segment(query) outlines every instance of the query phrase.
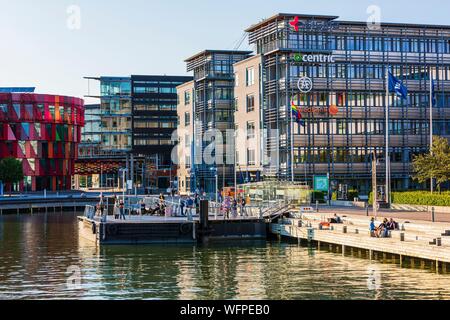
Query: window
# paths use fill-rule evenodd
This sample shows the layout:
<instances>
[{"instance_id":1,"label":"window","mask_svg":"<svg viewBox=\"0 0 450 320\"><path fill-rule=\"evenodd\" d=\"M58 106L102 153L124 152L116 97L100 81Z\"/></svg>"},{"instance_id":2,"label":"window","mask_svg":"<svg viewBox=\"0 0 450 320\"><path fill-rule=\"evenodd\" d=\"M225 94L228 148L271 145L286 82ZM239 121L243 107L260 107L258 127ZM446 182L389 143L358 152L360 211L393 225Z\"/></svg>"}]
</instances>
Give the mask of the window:
<instances>
[{"instance_id":1,"label":"window","mask_svg":"<svg viewBox=\"0 0 450 320\"><path fill-rule=\"evenodd\" d=\"M158 87L147 87L138 86L134 87L134 93L139 94L154 93L158 93Z\"/></svg>"},{"instance_id":2,"label":"window","mask_svg":"<svg viewBox=\"0 0 450 320\"><path fill-rule=\"evenodd\" d=\"M55 115L55 106L49 106L49 111L52 119L54 119Z\"/></svg>"},{"instance_id":3,"label":"window","mask_svg":"<svg viewBox=\"0 0 450 320\"><path fill-rule=\"evenodd\" d=\"M247 139L251 139L255 138L255 123L253 121L249 121L248 123L247 121Z\"/></svg>"},{"instance_id":4,"label":"window","mask_svg":"<svg viewBox=\"0 0 450 320\"><path fill-rule=\"evenodd\" d=\"M254 68L247 68L246 71L246 85L249 86L254 85L255 83L255 77Z\"/></svg>"},{"instance_id":5,"label":"window","mask_svg":"<svg viewBox=\"0 0 450 320\"><path fill-rule=\"evenodd\" d=\"M191 104L190 103L191 99L191 95L189 90L188 90L184 92L184 101L185 105Z\"/></svg>"},{"instance_id":6,"label":"window","mask_svg":"<svg viewBox=\"0 0 450 320\"><path fill-rule=\"evenodd\" d=\"M235 87L239 87L239 74L237 73L235 73Z\"/></svg>"},{"instance_id":7,"label":"window","mask_svg":"<svg viewBox=\"0 0 450 320\"><path fill-rule=\"evenodd\" d=\"M235 104L234 102L235 108L235 112L238 112L239 110L239 102L238 98L235 98Z\"/></svg>"},{"instance_id":8,"label":"window","mask_svg":"<svg viewBox=\"0 0 450 320\"><path fill-rule=\"evenodd\" d=\"M247 112L251 112L255 110L255 99L254 95L248 95L246 101L247 99Z\"/></svg>"},{"instance_id":9,"label":"window","mask_svg":"<svg viewBox=\"0 0 450 320\"><path fill-rule=\"evenodd\" d=\"M189 126L190 124L190 114L191 113L187 112L185 114L185 126Z\"/></svg>"},{"instance_id":10,"label":"window","mask_svg":"<svg viewBox=\"0 0 450 320\"><path fill-rule=\"evenodd\" d=\"M247 152L247 161L249 166L255 165L256 163L256 159L255 150L248 149Z\"/></svg>"},{"instance_id":11,"label":"window","mask_svg":"<svg viewBox=\"0 0 450 320\"><path fill-rule=\"evenodd\" d=\"M176 93L176 89L172 87L161 87L160 89L160 93L165 94L174 94Z\"/></svg>"}]
</instances>

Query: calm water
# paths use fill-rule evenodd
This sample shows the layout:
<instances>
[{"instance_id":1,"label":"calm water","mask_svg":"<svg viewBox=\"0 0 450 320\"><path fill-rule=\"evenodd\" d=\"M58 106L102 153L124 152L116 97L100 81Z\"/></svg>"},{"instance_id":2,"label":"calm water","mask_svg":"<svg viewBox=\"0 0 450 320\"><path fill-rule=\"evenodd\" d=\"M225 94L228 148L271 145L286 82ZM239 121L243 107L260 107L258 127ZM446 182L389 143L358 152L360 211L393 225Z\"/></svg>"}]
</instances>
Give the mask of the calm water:
<instances>
[{"instance_id":1,"label":"calm water","mask_svg":"<svg viewBox=\"0 0 450 320\"><path fill-rule=\"evenodd\" d=\"M79 239L75 215L65 213L33 216L0 216L0 299L308 299L450 299L450 275L436 275L430 271L415 269L403 269L391 264L385 264L324 252L289 244L258 242L205 247L187 246L143 246L111 247L99 249L89 243Z\"/></svg>"}]
</instances>

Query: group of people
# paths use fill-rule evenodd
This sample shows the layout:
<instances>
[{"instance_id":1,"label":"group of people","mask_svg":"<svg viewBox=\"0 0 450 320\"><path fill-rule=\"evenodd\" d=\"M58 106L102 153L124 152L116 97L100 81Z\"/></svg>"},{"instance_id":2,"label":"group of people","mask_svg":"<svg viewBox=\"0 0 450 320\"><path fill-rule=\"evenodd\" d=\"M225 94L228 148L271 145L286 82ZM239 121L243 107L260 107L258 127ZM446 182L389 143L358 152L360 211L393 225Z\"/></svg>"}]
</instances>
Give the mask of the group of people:
<instances>
[{"instance_id":1,"label":"group of people","mask_svg":"<svg viewBox=\"0 0 450 320\"><path fill-rule=\"evenodd\" d=\"M240 208L240 213L241 217L248 216L248 210L247 212L248 207L250 204L250 198L248 195L247 197L243 196L239 196L239 198L234 197L226 196L224 200L219 202L221 202L221 210L224 215L225 219L230 219L230 214L234 217L238 217L238 208Z\"/></svg>"},{"instance_id":2,"label":"group of people","mask_svg":"<svg viewBox=\"0 0 450 320\"><path fill-rule=\"evenodd\" d=\"M200 201L202 200L198 193L196 193L194 197L189 196L185 197L180 196L179 201L179 206L180 212L179 210L180 215L184 217L187 216L191 218L193 214L194 209L197 215L200 209Z\"/></svg>"},{"instance_id":3,"label":"group of people","mask_svg":"<svg viewBox=\"0 0 450 320\"><path fill-rule=\"evenodd\" d=\"M375 218L371 218L370 228L370 232L372 237L381 238L388 238L391 231L395 230L399 230L399 224L392 218L388 220L386 217L381 224L377 227L376 228L375 222Z\"/></svg>"},{"instance_id":4,"label":"group of people","mask_svg":"<svg viewBox=\"0 0 450 320\"><path fill-rule=\"evenodd\" d=\"M115 214L115 218L118 219L122 220L126 220L125 211L125 204L123 199L120 199L115 196L111 199L113 199L114 207L114 212L119 214ZM108 206L107 202L104 196L100 195L100 200L96 207L97 211L97 215L102 216L107 216L107 210L106 212Z\"/></svg>"}]
</instances>

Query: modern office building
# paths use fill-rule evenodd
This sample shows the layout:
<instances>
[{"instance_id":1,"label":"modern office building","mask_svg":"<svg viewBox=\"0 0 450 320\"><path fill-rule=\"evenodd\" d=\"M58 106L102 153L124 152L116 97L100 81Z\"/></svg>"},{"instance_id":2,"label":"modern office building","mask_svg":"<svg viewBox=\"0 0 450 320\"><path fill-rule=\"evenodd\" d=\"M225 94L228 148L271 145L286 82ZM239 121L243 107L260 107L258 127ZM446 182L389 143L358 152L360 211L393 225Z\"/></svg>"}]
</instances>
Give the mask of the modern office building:
<instances>
[{"instance_id":1,"label":"modern office building","mask_svg":"<svg viewBox=\"0 0 450 320\"><path fill-rule=\"evenodd\" d=\"M261 100L261 66L262 59L259 54L239 62L234 65L235 84L234 92L235 98L235 111L236 147L236 182L239 184L262 181L263 176L263 157L264 153L263 144L263 130Z\"/></svg>"},{"instance_id":2,"label":"modern office building","mask_svg":"<svg viewBox=\"0 0 450 320\"><path fill-rule=\"evenodd\" d=\"M89 120L80 149L80 159L77 166L77 171L79 175L77 182L80 187L93 188L113 188L122 187L123 175L127 181L131 180L133 186L157 190L169 188L171 182L176 180L176 168L172 165L170 155L174 145L171 139L177 123L177 115L176 111L177 101L176 86L193 79L191 77L138 75L133 75L129 77L109 77L87 78L85 79L100 81L100 95L91 97L100 99L100 107L94 105L89 107Z\"/></svg>"},{"instance_id":3,"label":"modern office building","mask_svg":"<svg viewBox=\"0 0 450 320\"><path fill-rule=\"evenodd\" d=\"M131 77L132 89L132 155L145 158L146 174L146 185L153 186L157 189L166 189L169 187L177 187L176 182L177 173L176 166L172 163L171 154L175 146L175 142L173 139L173 134L177 127L177 92L176 87L184 83L192 80L192 77L157 75L135 75Z\"/></svg>"},{"instance_id":4,"label":"modern office building","mask_svg":"<svg viewBox=\"0 0 450 320\"><path fill-rule=\"evenodd\" d=\"M385 165L386 131L390 133L390 145L392 184L393 190L403 190L418 187L412 180L412 160L415 155L429 152L430 130L430 80L435 79L436 104L433 114L435 135L450 137L450 26L441 26L394 23L382 23L378 26L360 22L341 21L335 16L278 14L248 28L249 40L262 60L262 99L261 104L263 129L269 130L264 144L265 153L277 155L276 160L264 165L264 175L266 179L306 181L312 186L313 177L330 175L333 189L358 189L362 195L371 191L371 154L375 151L381 162L378 169L381 185L386 180ZM386 72L388 68L406 85L409 91L407 100L400 99L393 93L386 98ZM298 107L303 121L303 126L292 120L291 105ZM387 100L391 107L389 112L390 124L386 128L385 113Z\"/></svg>"},{"instance_id":5,"label":"modern office building","mask_svg":"<svg viewBox=\"0 0 450 320\"><path fill-rule=\"evenodd\" d=\"M178 97L178 104L177 108L178 118L178 160L177 158L178 164L177 172L178 188L181 194L187 194L195 190L195 184L193 187L190 180L195 174L193 163L194 149L194 109L195 87L195 81L190 81L177 87Z\"/></svg>"},{"instance_id":6,"label":"modern office building","mask_svg":"<svg viewBox=\"0 0 450 320\"><path fill-rule=\"evenodd\" d=\"M15 187L15 191L39 191L46 190L51 191L70 190L72 186L72 178L74 174L74 167L78 152L78 145L81 139L81 129L84 125L84 101L78 98L54 95L35 94L33 88L4 88L0 93L0 158L13 157L22 162L25 179Z\"/></svg>"},{"instance_id":7,"label":"modern office building","mask_svg":"<svg viewBox=\"0 0 450 320\"><path fill-rule=\"evenodd\" d=\"M85 105L85 125L82 131L82 138L79 147L79 157L75 165L75 169L76 173L74 181L74 189L97 189L101 186L109 188L117 187L120 183L117 176L119 169L125 166L124 156L123 152L116 152L102 148L102 112L100 104L93 104L89 105Z\"/></svg>"},{"instance_id":8,"label":"modern office building","mask_svg":"<svg viewBox=\"0 0 450 320\"><path fill-rule=\"evenodd\" d=\"M192 121L194 137L201 137L193 139L195 143L191 147L193 151L191 160L193 166L190 170L191 175L190 180L191 190L202 190L208 193L215 193L216 188L221 188L234 185L234 162L227 161L225 151L223 160L216 161L212 164L207 164L203 156L207 146L211 143L205 135L208 130L218 130L223 133L223 145L229 144L234 147L234 142L226 140L234 140L234 136L227 138L226 130L234 130L234 110L235 106L234 93L234 77L233 64L250 57L251 52L247 51L221 50L205 50L185 60L188 72L193 72L194 78L192 100ZM179 96L186 98L186 86L178 89ZM180 109L185 109L186 105L181 105ZM179 170L187 170L183 167ZM190 88L191 84L186 85Z\"/></svg>"},{"instance_id":9,"label":"modern office building","mask_svg":"<svg viewBox=\"0 0 450 320\"><path fill-rule=\"evenodd\" d=\"M123 177L125 173L125 180L131 180L130 157L132 145L131 122L132 113L131 98L131 77L115 77L103 76L101 77L86 77L87 81L93 80L99 83L99 94L93 95L90 91L86 97L99 100L99 104L90 106L87 113L89 121L83 135L83 140L79 149L80 156L76 164L75 188L88 188L97 189L102 188L111 189L123 187ZM128 167L128 171L119 171Z\"/></svg>"}]
</instances>

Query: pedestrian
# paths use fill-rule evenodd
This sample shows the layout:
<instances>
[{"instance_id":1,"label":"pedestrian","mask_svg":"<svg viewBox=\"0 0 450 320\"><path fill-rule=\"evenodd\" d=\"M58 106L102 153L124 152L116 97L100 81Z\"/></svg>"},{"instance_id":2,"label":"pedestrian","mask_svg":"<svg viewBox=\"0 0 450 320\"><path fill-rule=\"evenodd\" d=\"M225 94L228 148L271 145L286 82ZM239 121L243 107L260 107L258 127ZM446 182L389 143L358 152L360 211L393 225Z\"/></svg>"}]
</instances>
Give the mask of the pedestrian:
<instances>
[{"instance_id":1,"label":"pedestrian","mask_svg":"<svg viewBox=\"0 0 450 320\"><path fill-rule=\"evenodd\" d=\"M125 214L124 201L122 200L121 199L119 207L120 211L120 220L126 220Z\"/></svg>"},{"instance_id":2,"label":"pedestrian","mask_svg":"<svg viewBox=\"0 0 450 320\"><path fill-rule=\"evenodd\" d=\"M142 199L141 202L140 206L141 208L140 214L143 215L147 214L146 213L146 205L144 199Z\"/></svg>"},{"instance_id":3,"label":"pedestrian","mask_svg":"<svg viewBox=\"0 0 450 320\"><path fill-rule=\"evenodd\" d=\"M196 215L199 215L200 207L200 198L198 194L196 194L195 197L195 201Z\"/></svg>"},{"instance_id":4,"label":"pedestrian","mask_svg":"<svg viewBox=\"0 0 450 320\"><path fill-rule=\"evenodd\" d=\"M187 204L188 220L191 221L192 219L192 212L194 204L194 203L193 199L189 196L187 200Z\"/></svg>"},{"instance_id":5,"label":"pedestrian","mask_svg":"<svg viewBox=\"0 0 450 320\"><path fill-rule=\"evenodd\" d=\"M185 202L183 198L181 196L179 200L180 214L181 216L185 216L184 207L185 209Z\"/></svg>"},{"instance_id":6,"label":"pedestrian","mask_svg":"<svg viewBox=\"0 0 450 320\"><path fill-rule=\"evenodd\" d=\"M236 198L234 198L232 204L232 214L234 218L237 218L237 208L238 204Z\"/></svg>"},{"instance_id":7,"label":"pedestrian","mask_svg":"<svg viewBox=\"0 0 450 320\"><path fill-rule=\"evenodd\" d=\"M243 196L241 200L241 216L247 216L246 207L246 200Z\"/></svg>"},{"instance_id":8,"label":"pedestrian","mask_svg":"<svg viewBox=\"0 0 450 320\"><path fill-rule=\"evenodd\" d=\"M227 221L230 217L231 202L229 197L226 197L224 203L224 207L226 215L226 216Z\"/></svg>"},{"instance_id":9,"label":"pedestrian","mask_svg":"<svg viewBox=\"0 0 450 320\"><path fill-rule=\"evenodd\" d=\"M114 219L116 220L120 219L120 210L119 199L115 198L114 207Z\"/></svg>"}]
</instances>

